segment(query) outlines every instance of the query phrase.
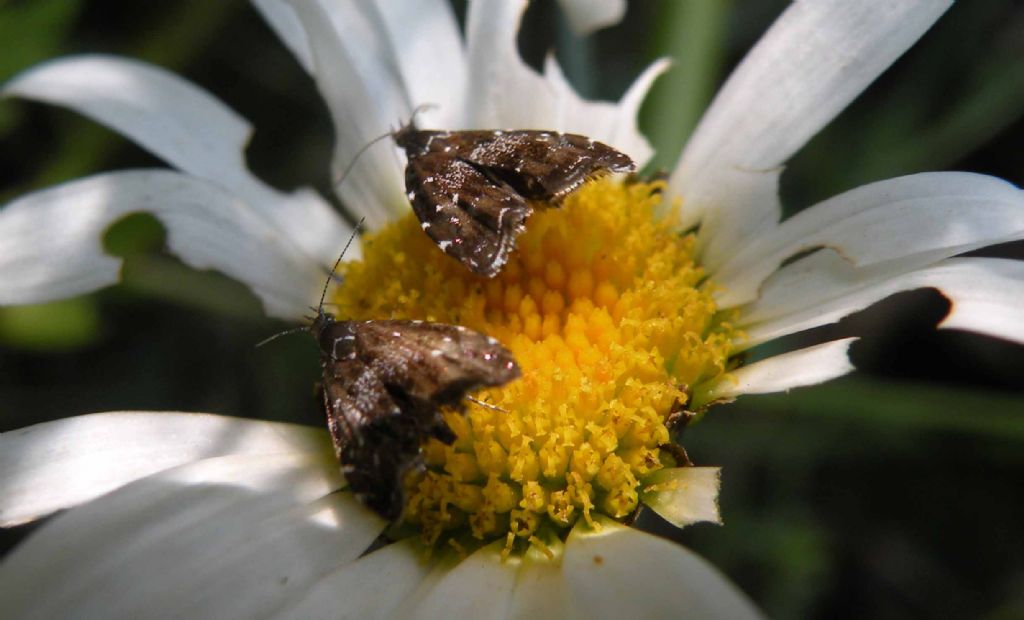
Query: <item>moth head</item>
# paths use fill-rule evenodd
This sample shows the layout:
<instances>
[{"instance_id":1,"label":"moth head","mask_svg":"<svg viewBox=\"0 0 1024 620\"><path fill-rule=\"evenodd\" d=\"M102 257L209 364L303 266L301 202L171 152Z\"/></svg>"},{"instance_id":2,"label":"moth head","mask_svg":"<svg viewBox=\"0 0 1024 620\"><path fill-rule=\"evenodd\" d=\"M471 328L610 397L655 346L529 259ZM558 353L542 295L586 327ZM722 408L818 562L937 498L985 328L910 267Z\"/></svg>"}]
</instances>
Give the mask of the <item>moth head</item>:
<instances>
[{"instance_id":1,"label":"moth head","mask_svg":"<svg viewBox=\"0 0 1024 620\"><path fill-rule=\"evenodd\" d=\"M332 314L326 313L322 305L318 308L313 308L317 313L315 317L308 317L311 322L307 329L313 335L315 339L319 341L321 334L332 324L336 322L335 318Z\"/></svg>"},{"instance_id":2,"label":"moth head","mask_svg":"<svg viewBox=\"0 0 1024 620\"><path fill-rule=\"evenodd\" d=\"M436 104L430 103L425 103L417 106L411 114L408 121L404 123L400 123L400 128L390 134L398 146L405 149L416 144L415 136L420 131L416 123L416 116L421 112L428 109L440 107Z\"/></svg>"}]
</instances>

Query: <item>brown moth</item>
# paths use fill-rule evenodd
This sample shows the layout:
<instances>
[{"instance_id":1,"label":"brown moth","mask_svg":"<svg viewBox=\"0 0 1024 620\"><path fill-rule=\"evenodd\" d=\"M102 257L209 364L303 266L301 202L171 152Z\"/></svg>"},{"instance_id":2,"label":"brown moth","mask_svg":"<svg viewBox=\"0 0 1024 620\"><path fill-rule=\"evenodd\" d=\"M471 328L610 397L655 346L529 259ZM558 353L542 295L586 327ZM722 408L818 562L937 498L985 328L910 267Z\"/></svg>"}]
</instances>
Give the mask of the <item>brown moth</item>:
<instances>
[{"instance_id":1,"label":"brown moth","mask_svg":"<svg viewBox=\"0 0 1024 620\"><path fill-rule=\"evenodd\" d=\"M533 211L531 200L557 204L588 180L608 173L632 171L636 167L629 157L607 145L580 135L536 130L477 130L455 131L419 130L411 122L392 134L396 144L405 151L408 161L405 172L407 196L424 230L444 252L457 259L473 272L489 277L495 276L505 264L525 221Z\"/></svg>"},{"instance_id":2,"label":"brown moth","mask_svg":"<svg viewBox=\"0 0 1024 620\"><path fill-rule=\"evenodd\" d=\"M421 445L431 436L449 445L456 437L439 412L443 406L460 409L469 392L478 388L500 386L520 376L520 370L511 353L495 339L461 326L412 320L338 321L322 309L331 279L327 279L311 326L282 332L260 343L294 331L309 331L319 344L323 374L321 388L323 406L335 451L349 487L360 500L387 520L400 518L405 505L403 484L406 472L422 466ZM333 275L357 232L353 233L332 269Z\"/></svg>"},{"instance_id":3,"label":"brown moth","mask_svg":"<svg viewBox=\"0 0 1024 620\"><path fill-rule=\"evenodd\" d=\"M511 353L495 339L461 326L408 320L338 321L320 311L311 330L320 347L323 372L323 403L330 433L347 482L358 498L384 518L392 521L400 516L405 505L403 483L406 472L422 465L420 446L431 436L449 445L456 437L439 412L445 406L460 408L469 391L482 387L500 386L520 376L520 371Z\"/></svg>"}]
</instances>

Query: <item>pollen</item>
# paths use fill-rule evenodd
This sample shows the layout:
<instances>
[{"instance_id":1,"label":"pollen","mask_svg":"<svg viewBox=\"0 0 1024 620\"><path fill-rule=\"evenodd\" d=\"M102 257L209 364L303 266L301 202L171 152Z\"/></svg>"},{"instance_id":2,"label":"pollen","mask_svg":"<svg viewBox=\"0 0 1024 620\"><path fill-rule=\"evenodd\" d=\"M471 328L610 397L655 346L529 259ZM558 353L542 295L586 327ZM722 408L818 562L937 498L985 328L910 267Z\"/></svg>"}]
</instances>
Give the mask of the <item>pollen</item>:
<instances>
[{"instance_id":1,"label":"pollen","mask_svg":"<svg viewBox=\"0 0 1024 620\"><path fill-rule=\"evenodd\" d=\"M491 406L467 401L461 409L443 414L457 437L450 446L431 438L422 448L426 469L411 473L406 482L408 499L404 519L430 544L452 540L507 541L506 551L566 532L580 520L592 524L598 514L622 521L634 515L650 474L675 463L670 451L672 414L685 409L694 388L727 372L731 343L740 336L725 313L718 311L711 295L713 285L694 259L695 237L675 230L659 213L661 183L632 183L603 178L586 184L557 207L538 205L505 268L494 279L476 275L438 249L412 214L365 238L363 260L343 265L344 280L335 300L345 319L416 319L462 325L497 338L514 353L523 377L502 387L476 392L474 398Z\"/></svg>"}]
</instances>

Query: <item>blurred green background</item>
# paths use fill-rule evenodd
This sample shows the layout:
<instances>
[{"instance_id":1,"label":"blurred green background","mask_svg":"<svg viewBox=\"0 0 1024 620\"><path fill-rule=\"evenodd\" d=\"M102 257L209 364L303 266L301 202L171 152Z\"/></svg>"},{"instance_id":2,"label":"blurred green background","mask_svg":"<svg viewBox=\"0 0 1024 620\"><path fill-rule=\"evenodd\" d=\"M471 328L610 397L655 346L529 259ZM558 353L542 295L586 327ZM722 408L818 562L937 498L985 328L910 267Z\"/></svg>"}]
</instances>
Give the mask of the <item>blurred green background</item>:
<instances>
[{"instance_id":1,"label":"blurred green background","mask_svg":"<svg viewBox=\"0 0 1024 620\"><path fill-rule=\"evenodd\" d=\"M687 448L698 463L724 465L722 504L725 527L696 526L674 536L718 566L776 618L1023 618L1024 600L1024 348L972 334L933 331L947 305L937 293L925 290L901 294L838 324L789 338L779 347L846 335L863 336L852 352L859 372L829 384L715 408L687 436ZM316 350L309 338L284 338L258 350L252 345L287 325L266 319L248 289L216 273L196 273L162 251L164 232L154 219L139 215L118 223L105 238L109 252L126 257L124 283L85 297L35 307L0 308L0 431L93 411L139 409L203 411L321 425L311 391L319 370ZM783 176L783 194L788 213L867 181L927 170L958 169L989 173L1024 185L1024 3L1010 0L959 3L902 59L792 161ZM252 170L281 189L310 184L329 194L327 165L332 139L330 121L312 83L246 2L21 0L0 3L0 82L43 59L86 51L122 54L169 68L213 92L257 127L248 155ZM660 151L654 168L667 168L720 82L787 3L777 0L666 0L632 3L623 23L585 39L572 35L553 1L532 4L519 39L523 57L536 66L553 46L574 84L589 98L617 98L648 61L665 54L676 58L673 70L659 82L643 112L642 126ZM100 171L162 164L116 134L63 110L17 101L0 101L0 204L28 191ZM1009 244L975 254L1024 258L1022 244ZM0 533L0 544L10 547L29 529ZM673 534L647 512L643 526Z\"/></svg>"}]
</instances>

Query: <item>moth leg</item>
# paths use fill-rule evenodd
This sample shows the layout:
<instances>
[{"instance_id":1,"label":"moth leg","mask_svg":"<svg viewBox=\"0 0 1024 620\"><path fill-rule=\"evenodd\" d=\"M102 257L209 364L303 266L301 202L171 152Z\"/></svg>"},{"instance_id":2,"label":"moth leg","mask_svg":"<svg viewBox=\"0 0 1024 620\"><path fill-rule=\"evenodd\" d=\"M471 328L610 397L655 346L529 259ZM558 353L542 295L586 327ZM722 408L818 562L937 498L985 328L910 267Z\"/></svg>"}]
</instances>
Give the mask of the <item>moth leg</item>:
<instances>
[{"instance_id":1,"label":"moth leg","mask_svg":"<svg viewBox=\"0 0 1024 620\"><path fill-rule=\"evenodd\" d=\"M658 446L660 450L664 450L670 454L676 462L677 466L684 467L692 467L694 464L683 447L674 443L666 443Z\"/></svg>"},{"instance_id":2,"label":"moth leg","mask_svg":"<svg viewBox=\"0 0 1024 620\"><path fill-rule=\"evenodd\" d=\"M479 406L496 411L503 413L508 413L508 411L501 407L491 404L468 395L466 394L465 399Z\"/></svg>"}]
</instances>

